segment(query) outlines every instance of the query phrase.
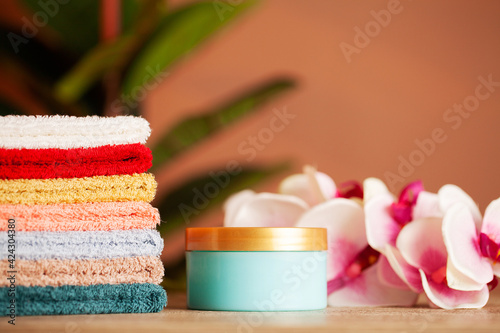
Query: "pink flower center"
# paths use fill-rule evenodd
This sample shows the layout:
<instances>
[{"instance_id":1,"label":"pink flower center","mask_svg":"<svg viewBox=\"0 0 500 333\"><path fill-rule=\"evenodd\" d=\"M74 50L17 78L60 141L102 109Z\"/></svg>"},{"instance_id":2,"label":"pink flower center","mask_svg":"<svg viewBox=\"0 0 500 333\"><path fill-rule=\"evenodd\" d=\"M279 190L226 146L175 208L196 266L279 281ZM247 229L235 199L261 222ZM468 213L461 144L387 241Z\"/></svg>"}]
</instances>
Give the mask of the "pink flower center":
<instances>
[{"instance_id":1,"label":"pink flower center","mask_svg":"<svg viewBox=\"0 0 500 333\"><path fill-rule=\"evenodd\" d=\"M337 188L336 194L335 197L340 198L345 198L349 199L354 197L358 198L363 199L363 190L362 186L358 181L352 180L353 181L349 181L341 183Z\"/></svg>"},{"instance_id":2,"label":"pink flower center","mask_svg":"<svg viewBox=\"0 0 500 333\"><path fill-rule=\"evenodd\" d=\"M487 284L488 286L488 288L490 292L494 290L498 285L498 279L495 275L492 280L493 281L491 281Z\"/></svg>"},{"instance_id":3,"label":"pink flower center","mask_svg":"<svg viewBox=\"0 0 500 333\"><path fill-rule=\"evenodd\" d=\"M446 281L446 266L444 266L435 271L431 274L431 279L436 283L440 284Z\"/></svg>"},{"instance_id":4,"label":"pink flower center","mask_svg":"<svg viewBox=\"0 0 500 333\"><path fill-rule=\"evenodd\" d=\"M487 235L483 233L480 233L479 238L479 245L481 252L483 256L489 258L495 262L495 263L500 261L500 244L499 244L495 242Z\"/></svg>"},{"instance_id":5,"label":"pink flower center","mask_svg":"<svg viewBox=\"0 0 500 333\"><path fill-rule=\"evenodd\" d=\"M498 285L498 278L495 276L493 276L493 281L492 279L489 283L488 281L488 287L489 291L493 291Z\"/></svg>"},{"instance_id":6,"label":"pink flower center","mask_svg":"<svg viewBox=\"0 0 500 333\"><path fill-rule=\"evenodd\" d=\"M397 202L393 203L391 206L391 210L392 216L399 224L403 226L412 220L413 216L412 215L413 208L416 204L419 195L423 190L423 185L421 181L416 181L407 185L402 191Z\"/></svg>"},{"instance_id":7,"label":"pink flower center","mask_svg":"<svg viewBox=\"0 0 500 333\"><path fill-rule=\"evenodd\" d=\"M328 294L330 294L337 290L341 289L345 285L347 281L354 279L361 275L362 271L366 269L376 263L380 255L381 254L369 246L366 246L345 269L343 274L341 274L337 277L327 282L327 286Z\"/></svg>"}]
</instances>

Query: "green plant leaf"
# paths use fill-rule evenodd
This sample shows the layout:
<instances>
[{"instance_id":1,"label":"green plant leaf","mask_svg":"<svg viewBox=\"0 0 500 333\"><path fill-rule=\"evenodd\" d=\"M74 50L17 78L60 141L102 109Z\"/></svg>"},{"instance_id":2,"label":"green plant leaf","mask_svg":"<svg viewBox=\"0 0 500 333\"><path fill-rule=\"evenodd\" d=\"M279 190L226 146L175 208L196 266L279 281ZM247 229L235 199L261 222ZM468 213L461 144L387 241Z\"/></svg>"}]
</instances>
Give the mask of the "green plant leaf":
<instances>
[{"instance_id":1,"label":"green plant leaf","mask_svg":"<svg viewBox=\"0 0 500 333\"><path fill-rule=\"evenodd\" d=\"M99 13L100 1L70 1L64 4L60 4L56 0L54 6L41 6L41 4L46 4L46 1L34 0L22 0L22 2L30 8L34 14L40 13L39 17L46 17L47 24L56 31L66 47L77 54L81 54L90 49L98 43L99 33ZM33 24L33 15L26 18Z\"/></svg>"},{"instance_id":2,"label":"green plant leaf","mask_svg":"<svg viewBox=\"0 0 500 333\"><path fill-rule=\"evenodd\" d=\"M204 1L191 3L167 15L160 23L158 27L130 67L125 76L122 88L123 94L130 96L135 88L139 88L148 83L177 60L188 53L201 42L209 37L216 31L255 3L255 1L245 1L238 5L233 6L227 5L226 10L222 16L215 2ZM151 70L155 71L156 75L152 76L150 74Z\"/></svg>"},{"instance_id":3,"label":"green plant leaf","mask_svg":"<svg viewBox=\"0 0 500 333\"><path fill-rule=\"evenodd\" d=\"M58 1L22 0L25 5L32 10L33 14L39 13L41 17L47 17L47 23L53 30L57 32L64 45L73 52L80 55L91 49L98 44L99 40L101 9L101 1L93 0L78 1L72 0L62 4ZM136 18L138 12L139 4L139 0L121 0L122 31L130 28ZM33 24L33 18L31 16L26 18Z\"/></svg>"},{"instance_id":4,"label":"green plant leaf","mask_svg":"<svg viewBox=\"0 0 500 333\"><path fill-rule=\"evenodd\" d=\"M99 44L89 51L83 57L55 86L55 93L62 101L69 102L75 102L85 94L97 81L102 79L106 73L113 71L117 72L121 76L123 70L128 64L133 56L144 42L145 36L149 35L159 19L165 12L165 3L157 0L143 0L140 4L140 8L134 5L136 1L127 1L122 3L123 19L126 23L124 27L125 33L114 41L103 44ZM140 9L140 14L135 13Z\"/></svg>"},{"instance_id":5,"label":"green plant leaf","mask_svg":"<svg viewBox=\"0 0 500 333\"><path fill-rule=\"evenodd\" d=\"M253 167L243 167L234 160L235 167L230 170L225 169L197 177L188 181L181 186L172 190L158 202L152 203L159 209L162 222L158 228L161 234L163 235L181 226L185 226L205 212L223 202L231 194L253 186L264 179L275 175L285 170L289 167L288 163L284 163L265 168ZM213 199L205 195L204 190L208 183L218 189L218 193ZM209 195L213 196L212 191ZM228 173L232 170L232 174Z\"/></svg>"},{"instance_id":6,"label":"green plant leaf","mask_svg":"<svg viewBox=\"0 0 500 333\"><path fill-rule=\"evenodd\" d=\"M293 80L285 79L277 79L270 82L263 84L255 89L239 96L226 104L220 107L189 118L182 121L165 134L156 146L152 149L154 158L154 168L158 167L180 153L206 138L227 127L249 113L257 111L260 106L267 102L272 98L288 90L294 86Z\"/></svg>"},{"instance_id":7,"label":"green plant leaf","mask_svg":"<svg viewBox=\"0 0 500 333\"><path fill-rule=\"evenodd\" d=\"M60 80L55 86L55 94L62 102L74 102L81 98L84 93L112 67L130 46L131 38L124 36L111 43L101 44L96 47L85 55L79 63Z\"/></svg>"}]
</instances>

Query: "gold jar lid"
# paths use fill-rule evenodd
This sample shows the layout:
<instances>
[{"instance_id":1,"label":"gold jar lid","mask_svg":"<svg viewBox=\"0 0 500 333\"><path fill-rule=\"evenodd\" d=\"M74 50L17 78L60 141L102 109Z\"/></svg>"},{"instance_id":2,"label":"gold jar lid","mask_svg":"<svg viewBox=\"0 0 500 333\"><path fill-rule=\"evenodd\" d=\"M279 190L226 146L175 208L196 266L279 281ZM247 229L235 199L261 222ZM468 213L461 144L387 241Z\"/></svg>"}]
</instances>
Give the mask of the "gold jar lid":
<instances>
[{"instance_id":1,"label":"gold jar lid","mask_svg":"<svg viewBox=\"0 0 500 333\"><path fill-rule=\"evenodd\" d=\"M293 227L289 228L283 227L270 228L264 227L213 227L209 228L186 228L186 251L320 251L327 250L327 230L324 228L305 228Z\"/></svg>"}]
</instances>

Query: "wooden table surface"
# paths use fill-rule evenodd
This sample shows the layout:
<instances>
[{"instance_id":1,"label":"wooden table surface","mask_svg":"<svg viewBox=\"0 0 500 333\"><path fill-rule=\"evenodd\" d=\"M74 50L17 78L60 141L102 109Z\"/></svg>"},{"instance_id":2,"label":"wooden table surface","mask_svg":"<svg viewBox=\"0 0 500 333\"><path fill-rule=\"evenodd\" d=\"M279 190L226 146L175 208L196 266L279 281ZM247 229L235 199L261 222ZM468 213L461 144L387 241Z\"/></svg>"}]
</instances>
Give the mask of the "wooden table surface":
<instances>
[{"instance_id":1,"label":"wooden table surface","mask_svg":"<svg viewBox=\"0 0 500 333\"><path fill-rule=\"evenodd\" d=\"M169 293L169 304L162 312L153 314L78 315L68 316L51 316L17 317L15 327L8 325L6 317L1 317L0 332L55 332L73 333L96 332L211 332L243 333L264 332L347 332L476 332L481 331L500 332L500 291L494 291L486 308L478 310L463 309L459 310L445 310L428 308L425 304L412 308L397 308L393 307L377 308L329 308L319 311L260 313L262 312L220 312L187 310L185 294L179 293Z\"/></svg>"}]
</instances>

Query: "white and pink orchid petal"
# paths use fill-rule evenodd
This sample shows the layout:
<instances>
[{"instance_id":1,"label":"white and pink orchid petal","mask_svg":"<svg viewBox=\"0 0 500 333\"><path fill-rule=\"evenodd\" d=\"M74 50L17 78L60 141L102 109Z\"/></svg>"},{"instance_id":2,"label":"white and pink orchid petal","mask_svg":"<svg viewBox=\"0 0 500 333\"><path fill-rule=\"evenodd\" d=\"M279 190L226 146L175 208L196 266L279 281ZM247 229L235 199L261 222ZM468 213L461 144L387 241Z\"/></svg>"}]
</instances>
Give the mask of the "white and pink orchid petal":
<instances>
[{"instance_id":1,"label":"white and pink orchid petal","mask_svg":"<svg viewBox=\"0 0 500 333\"><path fill-rule=\"evenodd\" d=\"M417 293L423 292L423 289L420 274L418 269L408 264L404 259L397 248L387 245L386 248L386 253L387 259L394 271L403 282L412 290Z\"/></svg>"},{"instance_id":2,"label":"white and pink orchid petal","mask_svg":"<svg viewBox=\"0 0 500 333\"><path fill-rule=\"evenodd\" d=\"M294 196L284 195L269 193L259 193L241 205L230 225L225 225L231 227L290 227L294 226L301 216L308 209L308 205L302 200Z\"/></svg>"},{"instance_id":3,"label":"white and pink orchid petal","mask_svg":"<svg viewBox=\"0 0 500 333\"><path fill-rule=\"evenodd\" d=\"M477 229L481 230L482 216L477 205L471 197L464 191L460 187L450 184L442 186L438 192L439 201L439 205L441 210L444 215L448 209L452 207L456 202L461 202L467 206L470 210L474 219L475 224Z\"/></svg>"},{"instance_id":4,"label":"white and pink orchid petal","mask_svg":"<svg viewBox=\"0 0 500 333\"><path fill-rule=\"evenodd\" d=\"M378 262L377 268L378 277L382 284L384 284L387 286L398 289L407 290L410 288L396 273L392 267L388 260L384 255L380 255Z\"/></svg>"},{"instance_id":5,"label":"white and pink orchid petal","mask_svg":"<svg viewBox=\"0 0 500 333\"><path fill-rule=\"evenodd\" d=\"M481 308L487 303L489 296L488 286L484 286L480 291L462 291L451 289L444 283L437 283L427 276L423 270L420 271L423 287L426 295L432 303L444 309L471 308Z\"/></svg>"},{"instance_id":6,"label":"white and pink orchid petal","mask_svg":"<svg viewBox=\"0 0 500 333\"><path fill-rule=\"evenodd\" d=\"M369 177L363 181L363 199L365 203L369 202L371 199L379 195L390 194L392 197L392 195L383 181L377 178L373 177Z\"/></svg>"},{"instance_id":7,"label":"white and pink orchid petal","mask_svg":"<svg viewBox=\"0 0 500 333\"><path fill-rule=\"evenodd\" d=\"M486 209L485 214L483 221L481 232L489 236L490 239L498 244L500 241L500 199L496 199L490 203Z\"/></svg>"},{"instance_id":8,"label":"white and pink orchid petal","mask_svg":"<svg viewBox=\"0 0 500 333\"><path fill-rule=\"evenodd\" d=\"M409 290L404 290L390 287L382 283L378 278L377 274L379 262L363 271L361 275L354 279L347 282L344 287L339 289L328 296L328 305L335 307L343 307L348 306L352 307L367 306L410 306L414 305L419 295Z\"/></svg>"},{"instance_id":9,"label":"white and pink orchid petal","mask_svg":"<svg viewBox=\"0 0 500 333\"><path fill-rule=\"evenodd\" d=\"M448 286L452 289L458 290L467 291L481 290L485 285L484 283L479 283L465 275L455 267L453 263L448 256L448 260L446 268L446 279ZM493 278L493 273L491 275Z\"/></svg>"},{"instance_id":10,"label":"white and pink orchid petal","mask_svg":"<svg viewBox=\"0 0 500 333\"><path fill-rule=\"evenodd\" d=\"M234 219L242 205L248 201L252 198L256 196L255 192L251 190L244 190L230 196L225 202L223 206L223 209L225 213L224 220L224 226L232 226Z\"/></svg>"},{"instance_id":11,"label":"white and pink orchid petal","mask_svg":"<svg viewBox=\"0 0 500 333\"><path fill-rule=\"evenodd\" d=\"M351 200L342 198L337 198L318 205L312 208L304 214L296 224L297 227L318 227L327 229L328 245L327 279L330 280L344 273L345 269L367 245L364 221L363 209L356 203Z\"/></svg>"},{"instance_id":12,"label":"white and pink orchid petal","mask_svg":"<svg viewBox=\"0 0 500 333\"><path fill-rule=\"evenodd\" d=\"M413 220L419 219L427 217L442 217L443 215L440 209L439 204L439 198L437 194L425 191L419 192L419 194L415 205L413 209L412 214Z\"/></svg>"},{"instance_id":13,"label":"white and pink orchid petal","mask_svg":"<svg viewBox=\"0 0 500 333\"><path fill-rule=\"evenodd\" d=\"M279 187L279 192L282 194L297 196L303 200L311 206L318 204L324 201L335 197L336 191L336 186L331 177L321 172L315 172L315 176L317 184L312 184L309 176L305 174L297 174L289 176L282 181ZM317 193L317 185L322 193Z\"/></svg>"},{"instance_id":14,"label":"white and pink orchid petal","mask_svg":"<svg viewBox=\"0 0 500 333\"><path fill-rule=\"evenodd\" d=\"M391 214L391 205L393 202L393 197L389 194L380 194L365 204L364 209L366 218L365 218L367 238L369 245L373 248L382 253L384 253L386 244L395 245L396 239L401 229L401 225L396 221L394 219Z\"/></svg>"},{"instance_id":15,"label":"white and pink orchid petal","mask_svg":"<svg viewBox=\"0 0 500 333\"><path fill-rule=\"evenodd\" d=\"M442 231L442 218L425 218L413 221L404 226L399 235L396 242L396 246L407 263L417 268L423 269L428 275L446 266L447 257L446 248L443 240Z\"/></svg>"},{"instance_id":16,"label":"white and pink orchid petal","mask_svg":"<svg viewBox=\"0 0 500 333\"><path fill-rule=\"evenodd\" d=\"M477 231L474 222L473 216L468 207L463 202L458 202L451 206L447 211L443 219L442 230L444 242L448 253L447 279L449 287L460 290L481 290L486 284L492 280L493 276L491 265L488 259L482 256L479 248Z\"/></svg>"}]
</instances>

